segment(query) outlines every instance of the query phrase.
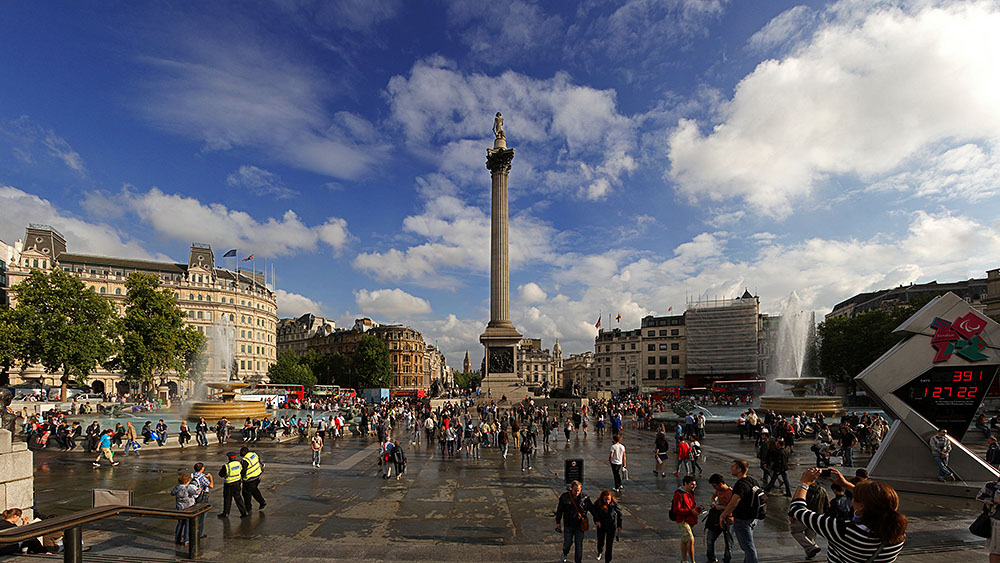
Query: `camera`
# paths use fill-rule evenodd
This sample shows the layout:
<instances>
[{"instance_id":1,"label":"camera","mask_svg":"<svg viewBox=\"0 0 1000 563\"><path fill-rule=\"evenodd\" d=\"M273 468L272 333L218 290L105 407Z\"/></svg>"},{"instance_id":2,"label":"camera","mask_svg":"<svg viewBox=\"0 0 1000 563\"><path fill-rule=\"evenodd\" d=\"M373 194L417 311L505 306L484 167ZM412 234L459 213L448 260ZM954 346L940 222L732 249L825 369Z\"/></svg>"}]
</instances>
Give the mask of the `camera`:
<instances>
[{"instance_id":1,"label":"camera","mask_svg":"<svg viewBox=\"0 0 1000 563\"><path fill-rule=\"evenodd\" d=\"M821 472L821 477L824 478L829 479L831 476L831 470L829 469L823 469Z\"/></svg>"}]
</instances>

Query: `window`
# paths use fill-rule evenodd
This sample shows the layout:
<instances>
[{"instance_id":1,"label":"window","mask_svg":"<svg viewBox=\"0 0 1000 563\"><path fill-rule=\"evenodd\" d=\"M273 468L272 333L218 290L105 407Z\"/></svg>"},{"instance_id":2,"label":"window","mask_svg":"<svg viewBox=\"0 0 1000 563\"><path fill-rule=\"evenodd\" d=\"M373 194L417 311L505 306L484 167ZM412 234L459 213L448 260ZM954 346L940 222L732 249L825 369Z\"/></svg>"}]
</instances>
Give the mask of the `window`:
<instances>
[{"instance_id":1,"label":"window","mask_svg":"<svg viewBox=\"0 0 1000 563\"><path fill-rule=\"evenodd\" d=\"M99 291L99 293L103 295L106 291L104 287L101 287Z\"/></svg>"},{"instance_id":2,"label":"window","mask_svg":"<svg viewBox=\"0 0 1000 563\"><path fill-rule=\"evenodd\" d=\"M667 344L663 343L659 344L659 350L664 351L662 350L667 350Z\"/></svg>"},{"instance_id":3,"label":"window","mask_svg":"<svg viewBox=\"0 0 1000 563\"><path fill-rule=\"evenodd\" d=\"M636 344L635 343L631 343L630 349L633 350L637 349L636 348Z\"/></svg>"},{"instance_id":4,"label":"window","mask_svg":"<svg viewBox=\"0 0 1000 563\"><path fill-rule=\"evenodd\" d=\"M666 378L668 372L669 371L665 369L661 369L660 371L659 369L659 378L662 379Z\"/></svg>"},{"instance_id":5,"label":"window","mask_svg":"<svg viewBox=\"0 0 1000 563\"><path fill-rule=\"evenodd\" d=\"M626 348L624 343L622 343L621 346L621 350L625 350Z\"/></svg>"},{"instance_id":6,"label":"window","mask_svg":"<svg viewBox=\"0 0 1000 563\"><path fill-rule=\"evenodd\" d=\"M241 338L245 338L246 337L245 330L241 329L240 334Z\"/></svg>"},{"instance_id":7,"label":"window","mask_svg":"<svg viewBox=\"0 0 1000 563\"><path fill-rule=\"evenodd\" d=\"M679 350L679 343L671 343L671 350Z\"/></svg>"},{"instance_id":8,"label":"window","mask_svg":"<svg viewBox=\"0 0 1000 563\"><path fill-rule=\"evenodd\" d=\"M650 369L648 370L647 371L647 379L654 379L656 375L656 370L654 369Z\"/></svg>"},{"instance_id":9,"label":"window","mask_svg":"<svg viewBox=\"0 0 1000 563\"><path fill-rule=\"evenodd\" d=\"M680 357L678 356L671 356L671 364L680 364Z\"/></svg>"},{"instance_id":10,"label":"window","mask_svg":"<svg viewBox=\"0 0 1000 563\"><path fill-rule=\"evenodd\" d=\"M610 368L605 368L605 377L611 378L610 377Z\"/></svg>"},{"instance_id":11,"label":"window","mask_svg":"<svg viewBox=\"0 0 1000 563\"><path fill-rule=\"evenodd\" d=\"M659 336L666 336L667 334L667 330L660 330L659 332Z\"/></svg>"},{"instance_id":12,"label":"window","mask_svg":"<svg viewBox=\"0 0 1000 563\"><path fill-rule=\"evenodd\" d=\"M198 294L197 299L200 301L204 300L203 299L203 295L202 294Z\"/></svg>"},{"instance_id":13,"label":"window","mask_svg":"<svg viewBox=\"0 0 1000 563\"><path fill-rule=\"evenodd\" d=\"M610 345L606 345L605 348L605 350L606 352L610 352Z\"/></svg>"},{"instance_id":14,"label":"window","mask_svg":"<svg viewBox=\"0 0 1000 563\"><path fill-rule=\"evenodd\" d=\"M242 369L246 369L245 362L246 361L241 359L240 362L240 368Z\"/></svg>"},{"instance_id":15,"label":"window","mask_svg":"<svg viewBox=\"0 0 1000 563\"><path fill-rule=\"evenodd\" d=\"M656 361L656 358L653 356L649 356L647 359L647 364L651 365L655 365Z\"/></svg>"},{"instance_id":16,"label":"window","mask_svg":"<svg viewBox=\"0 0 1000 563\"><path fill-rule=\"evenodd\" d=\"M659 356L659 363L662 364L667 364L668 362L668 357L666 356Z\"/></svg>"},{"instance_id":17,"label":"window","mask_svg":"<svg viewBox=\"0 0 1000 563\"><path fill-rule=\"evenodd\" d=\"M245 353L245 345L241 344L240 347L240 351L241 353Z\"/></svg>"},{"instance_id":18,"label":"window","mask_svg":"<svg viewBox=\"0 0 1000 563\"><path fill-rule=\"evenodd\" d=\"M198 311L197 314L197 318L199 319L203 319L203 313L202 311Z\"/></svg>"},{"instance_id":19,"label":"window","mask_svg":"<svg viewBox=\"0 0 1000 563\"><path fill-rule=\"evenodd\" d=\"M32 267L37 268L38 266L38 261L37 259L33 259L32 262Z\"/></svg>"},{"instance_id":20,"label":"window","mask_svg":"<svg viewBox=\"0 0 1000 563\"><path fill-rule=\"evenodd\" d=\"M188 298L190 300L194 300L194 295L193 293L189 293Z\"/></svg>"},{"instance_id":21,"label":"window","mask_svg":"<svg viewBox=\"0 0 1000 563\"><path fill-rule=\"evenodd\" d=\"M656 347L656 345L651 343L647 345L647 350L650 351L655 351Z\"/></svg>"},{"instance_id":22,"label":"window","mask_svg":"<svg viewBox=\"0 0 1000 563\"><path fill-rule=\"evenodd\" d=\"M671 329L670 334L671 332L671 336L678 336L679 334L679 329Z\"/></svg>"},{"instance_id":23,"label":"window","mask_svg":"<svg viewBox=\"0 0 1000 563\"><path fill-rule=\"evenodd\" d=\"M121 295L121 288L116 288L115 291L115 295Z\"/></svg>"},{"instance_id":24,"label":"window","mask_svg":"<svg viewBox=\"0 0 1000 563\"><path fill-rule=\"evenodd\" d=\"M650 337L654 337L655 335L655 331L653 330L651 330L647 332L647 336Z\"/></svg>"},{"instance_id":25,"label":"window","mask_svg":"<svg viewBox=\"0 0 1000 563\"><path fill-rule=\"evenodd\" d=\"M232 322L236 321L235 320L235 315L232 313L230 313L229 316L229 320Z\"/></svg>"}]
</instances>

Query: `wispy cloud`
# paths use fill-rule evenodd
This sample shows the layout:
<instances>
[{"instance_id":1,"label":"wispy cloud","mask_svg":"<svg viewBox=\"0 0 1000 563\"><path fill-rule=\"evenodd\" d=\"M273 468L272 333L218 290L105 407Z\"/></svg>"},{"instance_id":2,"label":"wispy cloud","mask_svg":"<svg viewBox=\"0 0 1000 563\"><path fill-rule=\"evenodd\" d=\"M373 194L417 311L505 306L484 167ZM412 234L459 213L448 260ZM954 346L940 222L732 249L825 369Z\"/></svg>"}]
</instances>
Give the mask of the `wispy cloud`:
<instances>
[{"instance_id":1,"label":"wispy cloud","mask_svg":"<svg viewBox=\"0 0 1000 563\"><path fill-rule=\"evenodd\" d=\"M395 319L430 313L431 307L428 301L422 298L412 295L396 287L395 289L381 289L373 290L361 289L354 292L356 304L363 313L370 315L379 315L385 318Z\"/></svg>"},{"instance_id":2,"label":"wispy cloud","mask_svg":"<svg viewBox=\"0 0 1000 563\"><path fill-rule=\"evenodd\" d=\"M17 159L27 164L35 163L38 155L57 159L68 168L81 177L86 177L87 171L83 158L70 144L67 140L57 134L53 129L44 127L37 124L27 115L22 115L16 119L0 125L0 137L6 138L12 152Z\"/></svg>"},{"instance_id":3,"label":"wispy cloud","mask_svg":"<svg viewBox=\"0 0 1000 563\"><path fill-rule=\"evenodd\" d=\"M278 175L268 171L252 165L242 165L235 171L228 175L226 181L229 186L245 188L260 196L271 196L277 199L286 199L298 195L297 191L287 187Z\"/></svg>"},{"instance_id":4,"label":"wispy cloud","mask_svg":"<svg viewBox=\"0 0 1000 563\"><path fill-rule=\"evenodd\" d=\"M338 90L324 72L297 55L270 44L265 37L246 36L222 26L210 34L179 33L174 54L143 59L152 71L145 83L142 102L134 104L135 110L158 127L203 142L207 151L227 150L236 147L249 147L292 166L340 179L356 179L386 157L388 145L381 140L372 126L359 116L335 108L330 96Z\"/></svg>"}]
</instances>

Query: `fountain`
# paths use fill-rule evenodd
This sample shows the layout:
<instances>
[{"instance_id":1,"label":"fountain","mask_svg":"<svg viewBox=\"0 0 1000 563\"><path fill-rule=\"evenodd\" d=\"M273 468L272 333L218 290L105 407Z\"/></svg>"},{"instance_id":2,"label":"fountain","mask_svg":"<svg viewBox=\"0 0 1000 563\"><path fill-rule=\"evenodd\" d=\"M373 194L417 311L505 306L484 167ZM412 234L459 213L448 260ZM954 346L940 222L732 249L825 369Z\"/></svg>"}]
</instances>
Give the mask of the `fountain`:
<instances>
[{"instance_id":1,"label":"fountain","mask_svg":"<svg viewBox=\"0 0 1000 563\"><path fill-rule=\"evenodd\" d=\"M269 415L262 401L242 401L237 399L240 390L250 385L238 380L238 368L234 357L235 345L234 341L235 331L226 316L222 316L214 322L209 340L211 345L211 356L195 388L195 396L208 397L208 389L221 391L218 395L219 400L205 400L192 402L187 407L184 417L195 422L202 416L208 421L216 421L223 417L232 420L247 418L265 418Z\"/></svg>"},{"instance_id":2,"label":"fountain","mask_svg":"<svg viewBox=\"0 0 1000 563\"><path fill-rule=\"evenodd\" d=\"M779 324L775 358L775 368L768 380L768 390L772 392L781 384L783 393L763 396L760 400L760 408L786 414L822 411L825 415L832 416L839 414L843 409L840 397L808 395L809 390L823 382L825 378L802 376L809 340L815 328L814 313L801 311L801 303L797 294L793 291L786 302Z\"/></svg>"}]
</instances>

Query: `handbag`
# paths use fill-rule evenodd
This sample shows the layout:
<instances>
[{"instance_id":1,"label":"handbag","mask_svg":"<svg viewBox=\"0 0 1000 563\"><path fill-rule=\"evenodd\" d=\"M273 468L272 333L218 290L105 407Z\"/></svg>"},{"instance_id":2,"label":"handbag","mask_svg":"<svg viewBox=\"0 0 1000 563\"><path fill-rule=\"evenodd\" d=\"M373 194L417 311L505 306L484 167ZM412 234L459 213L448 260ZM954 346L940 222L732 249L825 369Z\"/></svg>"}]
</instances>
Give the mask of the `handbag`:
<instances>
[{"instance_id":1,"label":"handbag","mask_svg":"<svg viewBox=\"0 0 1000 563\"><path fill-rule=\"evenodd\" d=\"M980 515L977 517L969 527L969 532L976 536L988 539L991 537L992 525L990 512L988 508L984 508Z\"/></svg>"},{"instance_id":2,"label":"handbag","mask_svg":"<svg viewBox=\"0 0 1000 563\"><path fill-rule=\"evenodd\" d=\"M569 495L572 502L581 520L581 524L580 527L581 531L585 532L589 530L589 522L588 518L583 515L580 510L576 503L575 499L573 497L571 492Z\"/></svg>"}]
</instances>

